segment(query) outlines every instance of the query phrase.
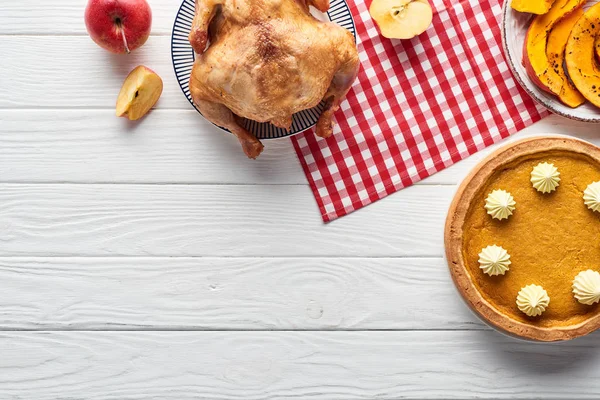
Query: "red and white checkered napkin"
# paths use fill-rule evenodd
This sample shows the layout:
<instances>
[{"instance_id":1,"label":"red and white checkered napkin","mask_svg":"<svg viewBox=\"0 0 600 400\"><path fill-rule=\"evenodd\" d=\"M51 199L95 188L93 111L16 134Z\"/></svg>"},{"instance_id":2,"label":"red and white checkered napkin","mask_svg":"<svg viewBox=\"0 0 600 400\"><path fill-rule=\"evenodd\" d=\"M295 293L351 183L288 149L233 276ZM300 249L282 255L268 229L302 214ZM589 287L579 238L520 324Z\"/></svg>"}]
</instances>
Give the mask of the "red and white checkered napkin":
<instances>
[{"instance_id":1,"label":"red and white checkered napkin","mask_svg":"<svg viewBox=\"0 0 600 400\"><path fill-rule=\"evenodd\" d=\"M311 130L292 139L325 222L336 219L427 177L541 119L547 112L527 95L514 80L502 54L501 33L501 0L435 0L433 25L423 34L412 40L389 40L380 36L368 11L370 1L347 0L356 24L358 48L362 65L356 82L335 116L337 124L333 136L325 140L317 138Z\"/></svg>"}]
</instances>

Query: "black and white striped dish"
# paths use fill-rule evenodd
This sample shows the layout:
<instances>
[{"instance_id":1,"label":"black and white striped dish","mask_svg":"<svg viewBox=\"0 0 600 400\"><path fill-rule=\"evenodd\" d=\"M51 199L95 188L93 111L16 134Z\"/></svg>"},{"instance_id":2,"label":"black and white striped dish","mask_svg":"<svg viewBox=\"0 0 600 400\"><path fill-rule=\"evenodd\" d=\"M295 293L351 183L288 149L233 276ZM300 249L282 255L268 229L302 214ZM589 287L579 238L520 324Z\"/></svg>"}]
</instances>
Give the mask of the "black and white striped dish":
<instances>
[{"instance_id":1,"label":"black and white striped dish","mask_svg":"<svg viewBox=\"0 0 600 400\"><path fill-rule=\"evenodd\" d=\"M192 106L199 112L198 108L193 103L189 88L189 80L195 58L194 52L188 40L189 34L194 16L195 5L193 0L183 0L175 19L172 34L171 49L173 65L178 82L184 94ZM323 102L316 107L294 114L292 126L290 131L276 127L269 123L260 123L250 120L244 120L244 127L260 139L272 139L290 136L301 132L315 125L323 109ZM319 19L332 21L347 29L356 37L354 21L345 0L332 0L330 8L326 14L322 14L317 11L313 10L313 14ZM220 127L222 129L227 131L227 129Z\"/></svg>"}]
</instances>

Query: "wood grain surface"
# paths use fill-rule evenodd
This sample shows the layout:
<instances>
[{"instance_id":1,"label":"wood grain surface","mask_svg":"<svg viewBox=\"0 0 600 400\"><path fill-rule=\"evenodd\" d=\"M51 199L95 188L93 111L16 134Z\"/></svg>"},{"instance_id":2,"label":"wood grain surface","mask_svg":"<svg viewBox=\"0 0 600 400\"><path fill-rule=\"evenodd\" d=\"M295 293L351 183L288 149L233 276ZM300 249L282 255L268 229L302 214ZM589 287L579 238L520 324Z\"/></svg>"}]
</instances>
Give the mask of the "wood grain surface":
<instances>
[{"instance_id":1,"label":"wood grain surface","mask_svg":"<svg viewBox=\"0 0 600 400\"><path fill-rule=\"evenodd\" d=\"M42 2L31 0L21 0L12 2L4 2L0 8L0 18L3 22L0 26L0 34L9 35L30 35L34 36L51 35L87 35L83 16L87 1L57 0L51 2ZM149 0L153 16L151 35L170 35L175 17L181 2L177 0Z\"/></svg>"},{"instance_id":2,"label":"wood grain surface","mask_svg":"<svg viewBox=\"0 0 600 400\"><path fill-rule=\"evenodd\" d=\"M166 108L191 109L191 105L183 94L176 80L172 65L170 49L170 36L151 36L145 45L128 55L119 55L110 53L100 48L87 36L21 36L9 35L0 37L0 54L10 54L10 57L4 57L0 67L0 108L73 108L77 109L96 108L114 109L118 93L127 74L138 65L146 65L160 75L164 84L163 94L155 107Z\"/></svg>"},{"instance_id":3,"label":"wood grain surface","mask_svg":"<svg viewBox=\"0 0 600 400\"><path fill-rule=\"evenodd\" d=\"M487 329L464 306L451 283L445 262L442 258L229 258L68 257L0 257L0 282L4 283L0 295L0 325L6 329L95 330L165 329L204 330L302 330L451 329ZM422 301L422 293L436 293L427 301Z\"/></svg>"},{"instance_id":4,"label":"wood grain surface","mask_svg":"<svg viewBox=\"0 0 600 400\"><path fill-rule=\"evenodd\" d=\"M554 346L534 346L488 331L433 332L429 331L389 332L214 332L0 332L1 371L0 386L6 398L117 400L142 399L290 399L299 398L322 399L406 399L523 398L552 399L594 398L600 389L597 372L600 367L600 352L597 334L572 342Z\"/></svg>"},{"instance_id":5,"label":"wood grain surface","mask_svg":"<svg viewBox=\"0 0 600 400\"><path fill-rule=\"evenodd\" d=\"M235 139L212 126L192 109L175 81L170 54L170 33L179 0L149 0L154 15L152 35L145 46L127 56L112 55L99 48L86 34L83 16L86 0L18 1L0 5L0 206L0 400L259 399L351 399L600 398L600 357L597 334L559 345L537 345L505 337L480 322L465 306L452 285L443 255L443 222L457 183L495 146L360 211L325 226L289 140L269 141L259 161L246 160ZM153 112L136 124L114 117L115 98L127 73L141 63L153 69L164 79L164 93ZM597 126L550 117L518 134L515 138L551 133L571 134L600 145Z\"/></svg>"},{"instance_id":6,"label":"wood grain surface","mask_svg":"<svg viewBox=\"0 0 600 400\"><path fill-rule=\"evenodd\" d=\"M135 183L218 184L308 184L289 140L265 140L265 150L257 160L249 160L242 156L237 139L216 128L192 110L155 110L137 125L120 118L114 118L113 110L38 110L34 112L30 110L0 110L0 124L2 131L0 138L0 182L53 183ZM600 146L600 137L594 125L572 122L558 116L550 116L541 124L534 125L508 140L546 134L571 133ZM495 145L420 182L416 185L455 185L491 150L499 148Z\"/></svg>"},{"instance_id":7,"label":"wood grain surface","mask_svg":"<svg viewBox=\"0 0 600 400\"><path fill-rule=\"evenodd\" d=\"M28 110L0 110L0 124L3 128L0 137L0 182L67 183L142 183L207 184L296 184L307 185L306 179L289 140L267 140L265 150L257 160L250 160L244 157L238 141L232 136L214 127L193 110L155 110L137 125L122 118L115 118L113 110L66 110L58 113L54 110L40 110L33 113Z\"/></svg>"},{"instance_id":8,"label":"wood grain surface","mask_svg":"<svg viewBox=\"0 0 600 400\"><path fill-rule=\"evenodd\" d=\"M309 186L287 185L149 185L80 184L0 184L0 253L5 255L168 256L354 256L443 256L443 224L448 206L455 189L451 186L416 186L368 207L371 212L358 212L324 226Z\"/></svg>"}]
</instances>

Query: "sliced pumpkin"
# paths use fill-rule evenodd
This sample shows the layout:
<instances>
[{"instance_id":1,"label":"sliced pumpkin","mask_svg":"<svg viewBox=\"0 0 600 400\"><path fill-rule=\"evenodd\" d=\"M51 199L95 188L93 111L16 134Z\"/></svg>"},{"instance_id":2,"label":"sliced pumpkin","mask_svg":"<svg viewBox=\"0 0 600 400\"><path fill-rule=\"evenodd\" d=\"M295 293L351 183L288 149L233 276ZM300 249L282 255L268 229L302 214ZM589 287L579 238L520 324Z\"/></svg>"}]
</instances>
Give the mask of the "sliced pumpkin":
<instances>
[{"instance_id":1,"label":"sliced pumpkin","mask_svg":"<svg viewBox=\"0 0 600 400\"><path fill-rule=\"evenodd\" d=\"M580 7L575 10L569 15L560 20L553 28L548 37L548 42L546 52L550 63L555 72L561 77L563 84L560 92L558 96L561 101L566 105L570 107L575 108L585 103L586 99L577 89L567 76L564 66L565 51L566 45L573 27L584 13L584 9Z\"/></svg>"},{"instance_id":2,"label":"sliced pumpkin","mask_svg":"<svg viewBox=\"0 0 600 400\"><path fill-rule=\"evenodd\" d=\"M597 60L600 64L600 35L598 35L596 39L595 46L595 52L597 59Z\"/></svg>"},{"instance_id":3,"label":"sliced pumpkin","mask_svg":"<svg viewBox=\"0 0 600 400\"><path fill-rule=\"evenodd\" d=\"M555 0L512 0L511 5L512 8L517 11L531 13L540 15L545 14L549 11L553 4Z\"/></svg>"},{"instance_id":4,"label":"sliced pumpkin","mask_svg":"<svg viewBox=\"0 0 600 400\"><path fill-rule=\"evenodd\" d=\"M583 5L586 0L556 0L549 12L543 15L536 16L530 26L527 33L524 45L523 63L530 78L538 86L542 89L552 94L559 95L561 92L563 84L563 78L556 72L548 58L546 51L549 33L556 24L566 16Z\"/></svg>"},{"instance_id":5,"label":"sliced pumpkin","mask_svg":"<svg viewBox=\"0 0 600 400\"><path fill-rule=\"evenodd\" d=\"M565 59L569 75L574 84L583 96L596 106L600 108L600 71L596 63L595 56L595 52L596 38L600 32L600 3L599 2L587 11L578 21L573 28L567 43L565 54Z\"/></svg>"}]
</instances>

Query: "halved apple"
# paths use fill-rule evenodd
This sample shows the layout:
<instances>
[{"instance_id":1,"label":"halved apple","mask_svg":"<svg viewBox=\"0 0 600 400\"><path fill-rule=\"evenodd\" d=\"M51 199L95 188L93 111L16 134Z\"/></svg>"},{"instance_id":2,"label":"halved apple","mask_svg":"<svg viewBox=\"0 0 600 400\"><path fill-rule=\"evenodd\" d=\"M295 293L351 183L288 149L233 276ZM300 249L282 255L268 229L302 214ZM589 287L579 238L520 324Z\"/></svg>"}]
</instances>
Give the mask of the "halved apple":
<instances>
[{"instance_id":1,"label":"halved apple","mask_svg":"<svg viewBox=\"0 0 600 400\"><path fill-rule=\"evenodd\" d=\"M587 0L556 0L549 11L543 15L536 16L530 26L525 41L524 46L523 63L530 78L538 87L552 94L559 95L562 89L563 83L563 79L553 67L548 58L546 51L548 40L548 36L555 24L581 6Z\"/></svg>"},{"instance_id":2,"label":"halved apple","mask_svg":"<svg viewBox=\"0 0 600 400\"><path fill-rule=\"evenodd\" d=\"M511 7L515 10L520 12L524 12L541 15L545 14L549 11L553 4L555 0L512 0Z\"/></svg>"},{"instance_id":3,"label":"halved apple","mask_svg":"<svg viewBox=\"0 0 600 400\"><path fill-rule=\"evenodd\" d=\"M597 3L587 11L578 21L573 28L567 43L565 54L565 59L568 72L574 84L584 97L597 107L600 107L600 70L596 63L595 54L596 38L600 32L600 3Z\"/></svg>"},{"instance_id":4,"label":"halved apple","mask_svg":"<svg viewBox=\"0 0 600 400\"><path fill-rule=\"evenodd\" d=\"M155 104L161 96L163 88L163 84L162 80L155 72L148 68L140 65L131 71L125 80L118 96L116 107L116 115L125 117L131 120L136 120L144 116Z\"/></svg>"},{"instance_id":5,"label":"halved apple","mask_svg":"<svg viewBox=\"0 0 600 400\"><path fill-rule=\"evenodd\" d=\"M562 79L563 84L560 92L558 95L559 99L566 105L573 108L580 107L586 100L569 79L566 73L564 65L565 53L566 45L573 27L584 13L583 8L581 7L575 10L569 15L565 17L554 26L548 37L548 42L546 51L550 64L554 70Z\"/></svg>"},{"instance_id":6,"label":"halved apple","mask_svg":"<svg viewBox=\"0 0 600 400\"><path fill-rule=\"evenodd\" d=\"M431 25L433 16L432 8L427 0L373 0L369 9L370 14L379 27L381 33L385 38L402 39L409 39L421 34Z\"/></svg>"}]
</instances>

